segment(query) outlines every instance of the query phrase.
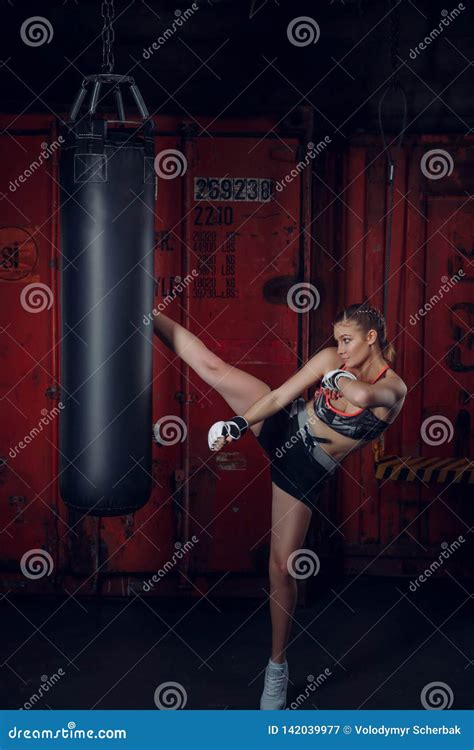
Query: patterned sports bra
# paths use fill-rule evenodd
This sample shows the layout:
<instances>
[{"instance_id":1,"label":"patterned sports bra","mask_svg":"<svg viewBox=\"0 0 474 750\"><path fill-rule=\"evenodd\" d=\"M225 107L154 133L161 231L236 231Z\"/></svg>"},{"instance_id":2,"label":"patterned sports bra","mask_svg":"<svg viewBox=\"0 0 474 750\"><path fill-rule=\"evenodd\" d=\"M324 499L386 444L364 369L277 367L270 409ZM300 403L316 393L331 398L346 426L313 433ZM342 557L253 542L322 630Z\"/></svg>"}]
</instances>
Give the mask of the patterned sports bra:
<instances>
[{"instance_id":1,"label":"patterned sports bra","mask_svg":"<svg viewBox=\"0 0 474 750\"><path fill-rule=\"evenodd\" d=\"M373 414L368 408L363 408L351 414L347 414L334 408L330 403L328 395L320 388L315 392L314 411L318 418L341 435L357 440L374 440L388 427L390 423L380 419ZM386 364L371 383L372 384L376 382L390 366ZM344 365L339 369L344 369Z\"/></svg>"}]
</instances>

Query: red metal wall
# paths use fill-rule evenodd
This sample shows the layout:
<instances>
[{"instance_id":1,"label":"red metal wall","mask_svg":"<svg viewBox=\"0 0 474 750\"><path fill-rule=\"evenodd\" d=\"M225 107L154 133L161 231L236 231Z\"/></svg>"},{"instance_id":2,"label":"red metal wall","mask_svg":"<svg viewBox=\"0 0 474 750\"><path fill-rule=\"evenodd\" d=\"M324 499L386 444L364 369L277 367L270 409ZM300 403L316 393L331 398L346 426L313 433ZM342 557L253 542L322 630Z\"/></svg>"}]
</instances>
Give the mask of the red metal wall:
<instances>
[{"instance_id":1,"label":"red metal wall","mask_svg":"<svg viewBox=\"0 0 474 750\"><path fill-rule=\"evenodd\" d=\"M474 575L470 529L473 523L472 486L449 480L444 483L382 480L375 479L374 460L376 449L401 457L472 458L473 324L474 303L472 265L473 231L472 175L474 138L420 136L407 138L397 161L394 193L393 232L391 255L388 269L385 234L389 203L387 164L381 138L364 136L354 139L345 154L330 155L325 166L326 185L315 191L315 230L323 247L331 249L334 259L318 263L324 254L316 249L311 276L322 292L322 318L314 321L312 349L321 347L332 332L331 320L340 307L366 298L383 310L383 286L386 275L390 281L386 314L389 336L398 354L394 367L405 381L409 389L403 410L395 423L385 434L384 445L372 444L346 459L338 476L338 531L344 535L345 570L350 573L397 575L423 570L440 552L442 543L454 541L461 533L468 542L450 560L451 569L465 575ZM430 150L443 150L440 159L452 173L435 180L427 168L421 169L421 160ZM423 437L422 426L428 418L434 418L442 434L446 425L452 424L452 438L433 445ZM465 275L447 291L439 291L444 282L462 269ZM424 315L416 314L432 299L431 307Z\"/></svg>"},{"instance_id":2,"label":"red metal wall","mask_svg":"<svg viewBox=\"0 0 474 750\"><path fill-rule=\"evenodd\" d=\"M79 519L58 497L57 420L53 417L37 436L12 459L8 454L58 402L58 290L60 250L58 246L57 155L13 190L9 187L38 155L43 142L57 137L51 117L21 116L0 139L3 169L0 211L0 299L3 330L0 349L1 409L0 477L1 589L66 590L81 584L79 593L130 594L137 590L195 534L198 541L150 591L154 595L212 590L259 595L265 581L270 517L270 484L264 454L249 435L235 449L209 456L206 433L211 422L231 415L224 401L155 338L153 419L180 418L186 426L186 440L153 448L154 491L148 504L134 515L108 519ZM177 149L186 156L187 170L182 179L159 180L156 209L155 304L164 303L179 281L196 268L199 282L187 285L166 309L225 360L276 386L288 377L310 353L332 343L332 319L341 306L367 296L381 308L386 258L384 240L388 201L386 165L379 139L360 137L345 152L321 154L313 164L313 213L308 215L309 169L270 201L197 199L195 178L282 179L300 158L298 146L305 128L272 132L272 120L202 122L206 130L198 136L194 124L160 119L156 150ZM452 138L408 138L397 165L388 311L389 334L399 354L395 367L410 387L405 409L385 437L385 455L450 457L472 455L472 232L472 140ZM407 483L375 480L373 444L345 461L334 488L324 494L320 515L313 517L311 537L321 555L334 556L348 573L413 574L438 554L441 542L450 541L474 523L465 488L451 484ZM285 297L290 284L308 277L321 294L321 304L310 317L289 311ZM421 156L433 147L443 147L454 159L453 175L441 181L429 180L420 171ZM439 446L428 446L419 433L423 420L435 414L449 419L454 427L454 439ZM20 559L31 549L47 550L52 560L52 573L37 580L21 575ZM462 267L467 275L414 326L409 319L439 288L443 275L450 277ZM47 304L41 312L26 311L20 295L29 284L46 284ZM452 557L452 569L469 575L470 561L463 550ZM13 118L0 119L3 130Z\"/></svg>"},{"instance_id":3,"label":"red metal wall","mask_svg":"<svg viewBox=\"0 0 474 750\"><path fill-rule=\"evenodd\" d=\"M1 297L3 327L1 358L2 387L0 455L6 459L1 468L2 587L38 591L69 589L80 583L79 593L128 594L139 589L195 534L199 540L150 591L158 596L184 590L195 594L220 580L219 589L256 594L266 576L271 499L266 457L250 435L234 451L211 456L207 447L207 431L214 420L231 415L224 401L154 337L154 420L180 418L186 426L186 439L154 448L153 466L154 490L149 503L134 515L106 519L82 518L65 506L58 494L57 417L12 460L7 453L32 429L41 410L58 404L59 360L59 279L57 153L9 196L7 186L37 158L43 141L51 142L58 136L50 118L21 117L2 139L6 197L0 208L3 231ZM166 314L187 326L224 360L242 367L275 387L290 375L307 355L307 320L287 309L286 294L290 285L306 276L309 263L309 238L300 231L308 205L308 175L294 180L276 201L252 200L253 180L281 179L298 161L298 145L304 129L271 133L272 120L204 122L204 133L198 137L191 126L171 119L158 122L157 153L174 148L185 155L188 167L183 178L158 180L156 215L155 306L167 302ZM247 200L197 200L194 178L229 178L246 178ZM38 580L20 574L20 559L33 548L47 551L52 557L51 573ZM44 284L52 304L41 312L25 312L21 306L21 292L32 282ZM25 273L13 275L11 245L25 229L31 235L38 259L33 272L26 267L33 250L21 239L19 263ZM195 268L200 275L167 305L176 284ZM2 129L13 119L4 117Z\"/></svg>"}]
</instances>

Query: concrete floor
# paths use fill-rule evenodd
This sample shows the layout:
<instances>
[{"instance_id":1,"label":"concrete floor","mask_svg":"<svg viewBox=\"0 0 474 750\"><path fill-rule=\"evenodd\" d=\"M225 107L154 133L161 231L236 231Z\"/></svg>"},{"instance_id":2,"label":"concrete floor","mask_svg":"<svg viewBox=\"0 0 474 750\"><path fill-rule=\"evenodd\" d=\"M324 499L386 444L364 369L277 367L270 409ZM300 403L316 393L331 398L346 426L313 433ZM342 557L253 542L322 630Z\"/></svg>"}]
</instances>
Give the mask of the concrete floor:
<instances>
[{"instance_id":1,"label":"concrete floor","mask_svg":"<svg viewBox=\"0 0 474 750\"><path fill-rule=\"evenodd\" d=\"M37 709L157 709L153 697L158 686L170 681L180 684L179 693L186 696L185 709L257 709L270 648L269 603L257 600L207 599L189 601L168 599L72 600L24 597L9 595L0 602L2 633L2 653L0 675L0 708L17 709L37 693L43 680L56 674L60 678L31 706ZM474 708L474 670L472 581L439 580L426 582L416 594L410 593L406 579L360 577L339 596L350 579L320 597L315 606L297 607L288 656L290 671L289 704L301 694L300 709L423 709L419 694L430 682L445 682L454 695L452 709ZM317 678L327 670L312 690L308 674Z\"/></svg>"}]
</instances>

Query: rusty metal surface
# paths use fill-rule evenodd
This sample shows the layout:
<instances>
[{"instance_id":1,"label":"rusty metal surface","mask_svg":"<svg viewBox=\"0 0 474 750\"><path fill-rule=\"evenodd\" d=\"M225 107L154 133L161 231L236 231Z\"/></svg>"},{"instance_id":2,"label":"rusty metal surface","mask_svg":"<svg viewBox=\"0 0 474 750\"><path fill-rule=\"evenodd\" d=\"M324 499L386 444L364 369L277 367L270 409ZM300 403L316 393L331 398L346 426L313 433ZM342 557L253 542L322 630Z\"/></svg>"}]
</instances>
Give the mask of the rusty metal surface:
<instances>
[{"instance_id":1,"label":"rusty metal surface","mask_svg":"<svg viewBox=\"0 0 474 750\"><path fill-rule=\"evenodd\" d=\"M193 593L218 573L253 574L256 582L249 585L245 577L231 586L222 579L222 586L252 595L261 590L260 576L266 574L271 497L267 460L251 434L234 453L209 457L206 434L211 422L228 414L227 404L155 338L153 420L183 420L187 439L154 446L153 467L154 490L150 502L134 515L98 520L79 516L60 501L57 483L57 428L30 446L16 475L6 463L1 466L2 493L11 501L1 504L1 525L7 542L2 545L5 588L18 584L40 590L77 589L78 594L131 595L135 590L158 595ZM293 181L276 201L252 199L253 179L264 192L269 184L262 181L283 177L299 159L299 139L289 136L261 138L271 127L271 120L215 122L212 135L199 138L175 119L161 120L161 129L171 134L157 136L156 153L169 149L182 150L188 161L188 172L179 180L159 179L155 230L155 304L196 333L218 356L275 386L291 375L307 353L307 325L287 307L286 294L293 284L304 277L309 260L310 235L301 237L302 211L309 211L302 198L302 185L308 188L309 174ZM60 257L57 205L57 158L23 185L15 196L16 208L2 204L2 224L28 230L45 224L42 232L31 233L41 252L23 237L20 265L24 263L22 278L14 281L7 266L17 259L10 251L11 235L2 238L2 255L9 280L2 287L2 312L5 322L18 321L12 331L22 347L2 338L3 389L12 388L12 403L21 400L25 417L17 419L7 399L1 403L5 412L2 446L4 452L15 442L20 425L47 402L58 403L56 386L59 379L59 293L57 275ZM41 138L51 141L58 136L51 118L24 117L17 122L22 131L5 142L7 177L13 179L38 152ZM195 201L195 177L222 177L244 178L248 200ZM18 310L21 288L30 283L47 284L53 299L51 309L37 315ZM26 581L19 567L22 553L35 548L52 555L52 575ZM176 294L176 286L195 267L203 280ZM36 493L48 486L49 494L44 505L23 488L27 480ZM28 367L48 356L20 386L16 384ZM166 565L166 577L152 582L151 577ZM198 541L189 552L183 545L195 534ZM8 527L14 524L21 528L9 542ZM28 266L37 255L40 260L32 271ZM43 127L45 136L28 134ZM206 273L206 260L215 253Z\"/></svg>"},{"instance_id":2,"label":"rusty metal surface","mask_svg":"<svg viewBox=\"0 0 474 750\"><path fill-rule=\"evenodd\" d=\"M408 385L409 392L400 417L384 436L384 455L473 460L472 450L473 332L472 306L473 296L471 262L473 242L473 204L468 192L472 181L472 139L445 136L439 137L410 137L397 162L387 318L389 337L398 353L394 367ZM473 519L468 486L450 480L443 487L429 482L404 483L376 479L374 463L376 443L348 457L339 476L338 493L346 556L345 571L403 575L430 558L431 551L469 529ZM344 266L339 284L339 307L370 296L371 304L382 307L384 268L384 234L388 208L387 171L380 138L363 136L354 140L345 157L342 184L344 191L344 238L339 259ZM452 173L440 180L432 179L420 169L421 158L431 149L443 150L441 159L452 165ZM412 561L405 566L403 556L392 565L388 551L402 542ZM474 574L472 563L465 554L459 567L466 576Z\"/></svg>"},{"instance_id":3,"label":"rusty metal surface","mask_svg":"<svg viewBox=\"0 0 474 750\"><path fill-rule=\"evenodd\" d=\"M58 225L55 157L12 191L7 187L57 134L51 117L22 116L17 133L0 137L6 181L0 212L0 285L3 332L0 349L2 390L0 464L1 588L39 591L79 589L78 594L131 595L138 591L156 595L197 595L216 585L230 594L257 595L266 574L271 497L266 458L251 434L227 452L209 456L206 432L213 421L233 415L223 400L154 338L153 419L183 420L187 438L153 448L154 489L150 502L135 515L99 520L76 517L59 499L57 487L57 420L53 420L12 459L8 456L46 411L57 405L58 361ZM271 126L271 120L213 122L212 137L167 117L156 140L157 152L176 148L187 157L187 171L180 180L159 180L156 209L155 302L204 341L219 357L276 387L316 350L332 343L332 318L341 306L367 296L382 306L384 270L384 224L388 207L385 164L379 139L361 135L345 153L330 153L313 166L313 207L309 212L310 174L294 180L272 201L198 199L195 178L281 179L300 158L299 139L289 132L268 139L257 137ZM396 173L388 319L389 335L399 354L395 367L410 388L405 408L379 448L386 455L468 459L472 454L472 203L466 193L472 173L471 149L457 138L410 137L406 142ZM322 514L312 523L311 538L322 558L344 560L345 573L410 574L473 519L462 487L377 480L373 445L348 458L321 501ZM454 172L443 184L423 177L418 165L426 150L440 144L453 156ZM305 277L318 288L322 304L308 317L288 309L287 289ZM52 292L53 305L39 313L27 312L21 304L21 293L30 283L44 283ZM19 566L24 553L39 548L52 558L52 572L38 580L24 576ZM438 416L453 425L453 439L430 446L420 432L423 421ZM410 319L437 292L444 276L451 277L462 268L466 275L415 324ZM176 286L195 268L201 280L176 293ZM459 555L459 573L469 574L467 558ZM151 577L168 564L164 578L153 581ZM198 540L189 551L184 545L194 534Z\"/></svg>"}]
</instances>

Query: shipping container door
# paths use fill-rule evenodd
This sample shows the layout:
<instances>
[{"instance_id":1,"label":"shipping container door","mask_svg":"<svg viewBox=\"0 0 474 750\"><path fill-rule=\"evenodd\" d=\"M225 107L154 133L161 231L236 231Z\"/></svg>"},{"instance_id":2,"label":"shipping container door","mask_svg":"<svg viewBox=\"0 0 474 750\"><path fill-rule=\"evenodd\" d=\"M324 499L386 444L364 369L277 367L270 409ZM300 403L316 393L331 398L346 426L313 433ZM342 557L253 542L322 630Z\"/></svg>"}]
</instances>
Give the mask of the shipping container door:
<instances>
[{"instance_id":1,"label":"shipping container door","mask_svg":"<svg viewBox=\"0 0 474 750\"><path fill-rule=\"evenodd\" d=\"M53 224L55 220L54 185L50 174L51 166L44 155L50 138L50 129L47 121L29 129L20 120L0 137L2 176L0 211L0 300L1 322L0 375L0 481L1 487L0 520L3 579L1 589L47 588L57 572L57 542L59 518L55 494L56 458L52 449L57 429L58 406L55 371L55 324L57 299L55 285Z\"/></svg>"},{"instance_id":2,"label":"shipping container door","mask_svg":"<svg viewBox=\"0 0 474 750\"><path fill-rule=\"evenodd\" d=\"M187 259L186 270L196 276L189 290L187 314L190 328L224 361L249 373L274 388L286 380L298 368L298 350L305 316L288 304L288 292L298 283L304 262L304 243L300 225L301 179L298 174L280 191L275 189L276 181L289 174L297 162L298 142L294 139L257 138L229 136L195 138L186 143L188 170L186 204L187 230L185 239ZM232 416L233 412L221 397L189 369L186 373L188 438L186 446L190 518L190 533L198 538L196 565L199 572L264 572L269 541L271 502L271 486L267 458L251 433L215 455L208 450L207 433L212 423Z\"/></svg>"}]
</instances>

